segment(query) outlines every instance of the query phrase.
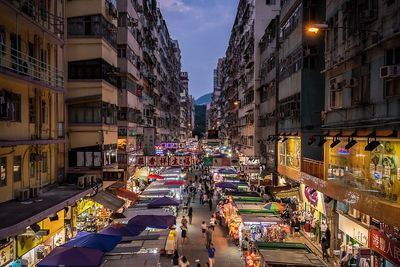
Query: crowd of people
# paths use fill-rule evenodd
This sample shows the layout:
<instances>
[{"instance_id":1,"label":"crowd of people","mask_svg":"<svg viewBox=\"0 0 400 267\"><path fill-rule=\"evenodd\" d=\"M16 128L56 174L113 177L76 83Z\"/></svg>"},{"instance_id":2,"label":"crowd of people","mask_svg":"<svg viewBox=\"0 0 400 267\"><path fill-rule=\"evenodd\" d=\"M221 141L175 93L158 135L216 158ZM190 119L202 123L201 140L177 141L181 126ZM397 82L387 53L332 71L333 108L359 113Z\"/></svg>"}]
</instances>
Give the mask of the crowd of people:
<instances>
[{"instance_id":1,"label":"crowd of people","mask_svg":"<svg viewBox=\"0 0 400 267\"><path fill-rule=\"evenodd\" d=\"M183 208L184 214L181 218L180 225L181 238L180 242L182 249L188 241L188 225L191 225L193 220L194 210L192 204L198 199L200 205L207 205L211 214L209 221L202 221L201 226L201 234L204 239L205 249L207 251L208 261L203 265L201 265L200 260L196 260L196 265L194 266L200 267L204 266L211 267L215 266L215 254L216 250L213 244L213 235L216 223L216 215L213 211L213 200L215 192L215 185L211 176L209 175L207 170L202 170L201 173L193 171L199 170L198 166L192 169L189 169L189 173L193 179L189 179L184 189L184 193L186 197ZM173 252L172 262L172 266L186 267L190 265L188 258L184 255L180 255L177 249Z\"/></svg>"}]
</instances>

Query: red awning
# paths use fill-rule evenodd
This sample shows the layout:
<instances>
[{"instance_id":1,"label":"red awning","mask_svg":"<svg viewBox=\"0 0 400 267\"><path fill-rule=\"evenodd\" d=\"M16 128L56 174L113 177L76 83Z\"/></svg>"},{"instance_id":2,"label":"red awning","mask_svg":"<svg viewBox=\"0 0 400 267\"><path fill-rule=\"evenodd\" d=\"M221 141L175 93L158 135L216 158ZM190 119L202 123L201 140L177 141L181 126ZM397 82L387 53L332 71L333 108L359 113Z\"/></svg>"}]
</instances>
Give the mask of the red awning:
<instances>
[{"instance_id":1,"label":"red awning","mask_svg":"<svg viewBox=\"0 0 400 267\"><path fill-rule=\"evenodd\" d=\"M123 188L118 188L116 191L117 195L124 198L128 199L134 202L137 200L137 194L133 192Z\"/></svg>"}]
</instances>

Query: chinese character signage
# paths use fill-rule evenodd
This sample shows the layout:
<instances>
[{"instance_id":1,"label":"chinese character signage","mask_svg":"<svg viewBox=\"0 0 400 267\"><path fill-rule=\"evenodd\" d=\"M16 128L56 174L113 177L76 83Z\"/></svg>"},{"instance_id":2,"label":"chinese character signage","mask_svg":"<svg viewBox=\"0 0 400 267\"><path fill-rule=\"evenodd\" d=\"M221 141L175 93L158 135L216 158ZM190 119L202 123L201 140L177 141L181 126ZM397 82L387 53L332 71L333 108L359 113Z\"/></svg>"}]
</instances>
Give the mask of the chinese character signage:
<instances>
[{"instance_id":1,"label":"chinese character signage","mask_svg":"<svg viewBox=\"0 0 400 267\"><path fill-rule=\"evenodd\" d=\"M148 156L147 159L147 166L152 167L156 167L157 165L157 157L155 156Z\"/></svg>"},{"instance_id":2,"label":"chinese character signage","mask_svg":"<svg viewBox=\"0 0 400 267\"><path fill-rule=\"evenodd\" d=\"M159 160L158 162L158 166L164 167L169 166L169 160L167 156L161 156L156 158L160 159Z\"/></svg>"},{"instance_id":3,"label":"chinese character signage","mask_svg":"<svg viewBox=\"0 0 400 267\"><path fill-rule=\"evenodd\" d=\"M390 261L396 266L400 266L400 242L395 241L390 239L383 233L378 230L374 229L370 229L370 248L374 251L378 253L386 258Z\"/></svg>"},{"instance_id":4,"label":"chinese character signage","mask_svg":"<svg viewBox=\"0 0 400 267\"><path fill-rule=\"evenodd\" d=\"M175 166L180 167L188 167L199 163L199 160L195 158L197 157L187 156L170 156L172 157L164 156L136 156L134 161L134 165L137 166L159 167Z\"/></svg>"},{"instance_id":5,"label":"chinese character signage","mask_svg":"<svg viewBox=\"0 0 400 267\"><path fill-rule=\"evenodd\" d=\"M146 164L145 160L145 156L136 156L136 160L135 165L138 166L145 166Z\"/></svg>"}]
</instances>

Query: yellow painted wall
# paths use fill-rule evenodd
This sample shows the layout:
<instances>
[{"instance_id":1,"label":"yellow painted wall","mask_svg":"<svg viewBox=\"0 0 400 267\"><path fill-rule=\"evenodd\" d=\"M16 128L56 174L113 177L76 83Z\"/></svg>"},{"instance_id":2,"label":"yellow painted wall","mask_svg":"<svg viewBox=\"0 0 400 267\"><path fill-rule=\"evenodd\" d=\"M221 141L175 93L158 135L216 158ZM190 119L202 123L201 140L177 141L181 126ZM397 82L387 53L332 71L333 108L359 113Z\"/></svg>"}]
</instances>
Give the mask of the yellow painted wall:
<instances>
[{"instance_id":1,"label":"yellow painted wall","mask_svg":"<svg viewBox=\"0 0 400 267\"><path fill-rule=\"evenodd\" d=\"M116 67L117 65L117 53L116 49L110 46L107 42L102 39L98 38L69 38L66 42L67 46L66 47L66 52L67 62L81 60L94 59L98 58L102 58L110 64Z\"/></svg>"},{"instance_id":2,"label":"yellow painted wall","mask_svg":"<svg viewBox=\"0 0 400 267\"><path fill-rule=\"evenodd\" d=\"M38 221L38 225L42 228L40 229L48 229L49 231L49 235L41 237L31 236L18 236L17 239L17 257L20 257L29 251L33 248L49 239L61 229L64 227L64 217L65 213L63 209L57 213L59 219L56 221L51 222L48 217L39 223Z\"/></svg>"},{"instance_id":3,"label":"yellow painted wall","mask_svg":"<svg viewBox=\"0 0 400 267\"><path fill-rule=\"evenodd\" d=\"M30 153L37 151L31 146L25 145L22 146L0 148L0 157L6 157L7 163L7 182L6 186L0 186L0 203L13 199L18 196L18 190L24 188L37 187L41 183L42 186L57 182L57 177L58 167L64 166L64 155L57 154L56 145L43 145L39 146L39 153L47 152L48 161L47 165L48 169L46 173L39 172L41 169L40 161L36 163L36 176L30 178L29 171L29 163ZM21 156L21 181L14 182L13 171L13 166L14 156ZM39 177L41 177L41 181L40 183Z\"/></svg>"},{"instance_id":4,"label":"yellow painted wall","mask_svg":"<svg viewBox=\"0 0 400 267\"><path fill-rule=\"evenodd\" d=\"M109 126L106 125L102 126L69 126L70 149L89 146L93 146L101 144L101 133L103 134L104 144L116 144L118 139L117 126Z\"/></svg>"}]
</instances>

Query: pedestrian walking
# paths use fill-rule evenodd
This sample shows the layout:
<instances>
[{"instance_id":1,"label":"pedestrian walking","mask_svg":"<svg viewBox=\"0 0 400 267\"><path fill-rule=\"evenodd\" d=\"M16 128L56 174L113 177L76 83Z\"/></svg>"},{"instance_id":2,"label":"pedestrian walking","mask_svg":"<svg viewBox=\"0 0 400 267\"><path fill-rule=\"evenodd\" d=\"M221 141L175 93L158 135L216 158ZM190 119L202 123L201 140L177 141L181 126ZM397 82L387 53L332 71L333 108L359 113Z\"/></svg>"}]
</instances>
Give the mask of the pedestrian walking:
<instances>
[{"instance_id":1,"label":"pedestrian walking","mask_svg":"<svg viewBox=\"0 0 400 267\"><path fill-rule=\"evenodd\" d=\"M188 222L185 216L182 216L181 223L181 225L185 225L183 226L187 227L187 224Z\"/></svg>"},{"instance_id":2,"label":"pedestrian walking","mask_svg":"<svg viewBox=\"0 0 400 267\"><path fill-rule=\"evenodd\" d=\"M201 227L202 229L202 234L204 238L206 235L207 225L205 221L202 221Z\"/></svg>"},{"instance_id":3,"label":"pedestrian walking","mask_svg":"<svg viewBox=\"0 0 400 267\"><path fill-rule=\"evenodd\" d=\"M179 267L179 255L177 250L175 250L173 255L172 262L173 267Z\"/></svg>"},{"instance_id":4,"label":"pedestrian walking","mask_svg":"<svg viewBox=\"0 0 400 267\"><path fill-rule=\"evenodd\" d=\"M209 248L208 249L208 255L210 266L211 267L213 267L215 264L215 251L216 251L212 243L211 243Z\"/></svg>"},{"instance_id":5,"label":"pedestrian walking","mask_svg":"<svg viewBox=\"0 0 400 267\"><path fill-rule=\"evenodd\" d=\"M211 198L210 197L208 202L209 206L209 210L212 211L212 209L213 203Z\"/></svg>"},{"instance_id":6,"label":"pedestrian walking","mask_svg":"<svg viewBox=\"0 0 400 267\"><path fill-rule=\"evenodd\" d=\"M298 218L296 218L294 225L294 230L295 236L300 237L300 232L301 224Z\"/></svg>"},{"instance_id":7,"label":"pedestrian walking","mask_svg":"<svg viewBox=\"0 0 400 267\"><path fill-rule=\"evenodd\" d=\"M210 247L212 240L212 232L211 227L208 227L207 231L206 232L206 248L208 249Z\"/></svg>"},{"instance_id":8,"label":"pedestrian walking","mask_svg":"<svg viewBox=\"0 0 400 267\"><path fill-rule=\"evenodd\" d=\"M210 219L210 226L213 232L215 230L215 226L216 220L214 216L213 215Z\"/></svg>"},{"instance_id":9,"label":"pedestrian walking","mask_svg":"<svg viewBox=\"0 0 400 267\"><path fill-rule=\"evenodd\" d=\"M245 259L248 249L248 237L245 237L243 241L242 242L241 246L242 250L242 258Z\"/></svg>"},{"instance_id":10,"label":"pedestrian walking","mask_svg":"<svg viewBox=\"0 0 400 267\"><path fill-rule=\"evenodd\" d=\"M190 206L188 210L189 224L192 224L193 208Z\"/></svg>"},{"instance_id":11,"label":"pedestrian walking","mask_svg":"<svg viewBox=\"0 0 400 267\"><path fill-rule=\"evenodd\" d=\"M187 239L187 234L188 230L186 226L184 225L182 225L181 228L181 244L184 245L182 244L186 243Z\"/></svg>"},{"instance_id":12,"label":"pedestrian walking","mask_svg":"<svg viewBox=\"0 0 400 267\"><path fill-rule=\"evenodd\" d=\"M327 250L328 249L328 245L326 237L324 237L326 236L322 237L321 241L321 245L323 257L323 259L326 258L327 262L329 262L329 258Z\"/></svg>"},{"instance_id":13,"label":"pedestrian walking","mask_svg":"<svg viewBox=\"0 0 400 267\"><path fill-rule=\"evenodd\" d=\"M180 258L180 262L179 260L180 267L188 267L190 264L186 257L185 256L181 256Z\"/></svg>"}]
</instances>

